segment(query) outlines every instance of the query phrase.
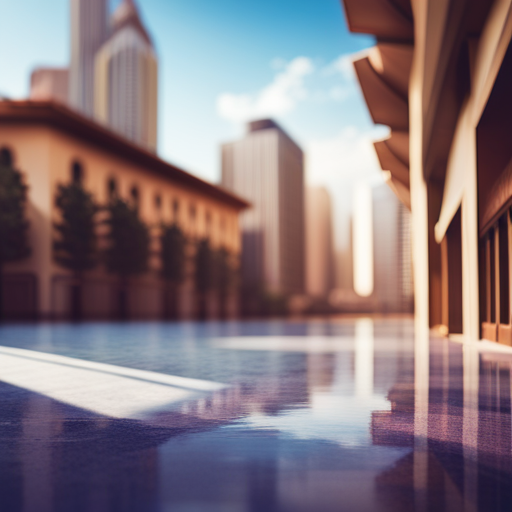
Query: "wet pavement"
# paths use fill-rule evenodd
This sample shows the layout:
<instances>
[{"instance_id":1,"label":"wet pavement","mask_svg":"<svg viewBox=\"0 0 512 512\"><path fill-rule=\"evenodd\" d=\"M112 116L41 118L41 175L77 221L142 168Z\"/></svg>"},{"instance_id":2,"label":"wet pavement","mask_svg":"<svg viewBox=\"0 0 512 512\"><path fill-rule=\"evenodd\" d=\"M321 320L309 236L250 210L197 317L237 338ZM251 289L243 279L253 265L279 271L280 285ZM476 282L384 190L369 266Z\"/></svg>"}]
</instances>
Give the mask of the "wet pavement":
<instances>
[{"instance_id":1,"label":"wet pavement","mask_svg":"<svg viewBox=\"0 0 512 512\"><path fill-rule=\"evenodd\" d=\"M270 321L266 322L13 325L0 326L0 510L18 512L81 511L186 512L291 512L512 511L511 352L488 351L444 339L415 338L412 319L348 320L334 319L303 322Z\"/></svg>"}]
</instances>

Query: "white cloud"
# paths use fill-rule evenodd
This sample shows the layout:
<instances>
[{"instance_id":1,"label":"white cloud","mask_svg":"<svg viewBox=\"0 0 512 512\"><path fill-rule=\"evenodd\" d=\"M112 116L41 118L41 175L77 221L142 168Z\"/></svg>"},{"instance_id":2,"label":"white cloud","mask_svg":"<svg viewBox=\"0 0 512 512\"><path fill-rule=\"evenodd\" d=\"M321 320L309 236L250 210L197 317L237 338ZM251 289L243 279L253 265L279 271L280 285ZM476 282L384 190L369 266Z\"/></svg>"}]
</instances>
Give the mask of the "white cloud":
<instances>
[{"instance_id":1,"label":"white cloud","mask_svg":"<svg viewBox=\"0 0 512 512\"><path fill-rule=\"evenodd\" d=\"M287 62L286 60L278 57L276 57L271 61L270 65L272 69L279 70L283 69L286 66Z\"/></svg>"},{"instance_id":2,"label":"white cloud","mask_svg":"<svg viewBox=\"0 0 512 512\"><path fill-rule=\"evenodd\" d=\"M304 57L297 57L286 65L283 70L275 76L273 82L255 94L238 94L224 93L217 98L217 111L221 117L234 122L243 122L253 118L264 117L272 117L285 114L293 110L297 104L308 97L308 92L304 84L305 77L314 72L314 66L310 58Z\"/></svg>"},{"instance_id":3,"label":"white cloud","mask_svg":"<svg viewBox=\"0 0 512 512\"><path fill-rule=\"evenodd\" d=\"M367 131L361 131L351 125L332 137L313 140L306 144L307 162L307 173L308 181L313 184L325 184L369 180L380 179L380 166L373 145L373 141L384 137L389 130L384 127L376 127Z\"/></svg>"},{"instance_id":4,"label":"white cloud","mask_svg":"<svg viewBox=\"0 0 512 512\"><path fill-rule=\"evenodd\" d=\"M329 94L328 95L329 99L336 101L343 101L348 98L351 94L352 93L352 89L348 87L340 86L334 86L329 90Z\"/></svg>"},{"instance_id":5,"label":"white cloud","mask_svg":"<svg viewBox=\"0 0 512 512\"><path fill-rule=\"evenodd\" d=\"M355 82L356 78L355 72L353 64L354 55L350 54L344 54L339 57L332 62L327 66L323 69L325 76L330 76L338 74L342 76L343 80L346 82Z\"/></svg>"},{"instance_id":6,"label":"white cloud","mask_svg":"<svg viewBox=\"0 0 512 512\"><path fill-rule=\"evenodd\" d=\"M357 89L357 80L353 64L353 55L343 54L322 69L322 74L325 80L336 80L335 85L330 88L328 92L328 97L330 100L339 102L344 101L350 97Z\"/></svg>"},{"instance_id":7,"label":"white cloud","mask_svg":"<svg viewBox=\"0 0 512 512\"><path fill-rule=\"evenodd\" d=\"M237 94L229 93L223 93L217 97L217 111L220 117L236 123L243 122L256 118L282 116L296 109L299 104L307 100L319 103L334 102L343 102L353 95L357 90L357 81L352 62L353 56L343 54L325 66L315 69L312 59L302 56L287 62L280 58L274 58L269 65L277 72L273 81L258 92ZM308 76L308 88L305 83Z\"/></svg>"}]
</instances>

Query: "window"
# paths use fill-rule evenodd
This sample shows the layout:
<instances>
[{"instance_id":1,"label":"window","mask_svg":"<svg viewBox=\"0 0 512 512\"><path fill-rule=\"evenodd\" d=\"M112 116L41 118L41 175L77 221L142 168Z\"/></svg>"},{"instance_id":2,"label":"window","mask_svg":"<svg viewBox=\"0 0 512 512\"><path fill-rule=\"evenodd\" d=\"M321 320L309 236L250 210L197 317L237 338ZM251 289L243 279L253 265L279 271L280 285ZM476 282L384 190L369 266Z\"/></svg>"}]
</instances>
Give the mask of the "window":
<instances>
[{"instance_id":1,"label":"window","mask_svg":"<svg viewBox=\"0 0 512 512\"><path fill-rule=\"evenodd\" d=\"M172 208L174 220L174 222L178 222L180 205L178 200L176 199L174 199L172 203Z\"/></svg>"},{"instance_id":2,"label":"window","mask_svg":"<svg viewBox=\"0 0 512 512\"><path fill-rule=\"evenodd\" d=\"M109 199L111 200L115 198L117 194L117 183L115 179L114 178L110 178L107 183L107 194Z\"/></svg>"},{"instance_id":3,"label":"window","mask_svg":"<svg viewBox=\"0 0 512 512\"><path fill-rule=\"evenodd\" d=\"M0 149L0 164L9 167L13 165L13 158L11 150L7 148L4 147Z\"/></svg>"},{"instance_id":4,"label":"window","mask_svg":"<svg viewBox=\"0 0 512 512\"><path fill-rule=\"evenodd\" d=\"M155 207L157 210L161 210L162 200L160 195L158 194L156 194L154 198Z\"/></svg>"},{"instance_id":5,"label":"window","mask_svg":"<svg viewBox=\"0 0 512 512\"><path fill-rule=\"evenodd\" d=\"M499 302L499 313L497 310L497 317L499 315L499 324L504 325L510 324L511 317L510 313L509 296L509 237L508 233L509 229L509 215L508 213L500 217L498 223L497 230L499 238L499 242L497 248L497 266L499 269L499 280L497 284L500 290L497 290Z\"/></svg>"},{"instance_id":6,"label":"window","mask_svg":"<svg viewBox=\"0 0 512 512\"><path fill-rule=\"evenodd\" d=\"M196 216L196 209L195 205L190 205L189 214L190 212L190 218L193 222L195 220Z\"/></svg>"},{"instance_id":7,"label":"window","mask_svg":"<svg viewBox=\"0 0 512 512\"><path fill-rule=\"evenodd\" d=\"M73 183L76 184L80 184L82 183L83 175L83 168L80 162L74 161L71 167L71 178Z\"/></svg>"},{"instance_id":8,"label":"window","mask_svg":"<svg viewBox=\"0 0 512 512\"><path fill-rule=\"evenodd\" d=\"M130 194L132 201L136 209L137 208L139 207L140 198L139 193L139 189L135 186L134 185L131 189Z\"/></svg>"},{"instance_id":9,"label":"window","mask_svg":"<svg viewBox=\"0 0 512 512\"><path fill-rule=\"evenodd\" d=\"M510 303L510 255L511 234L512 226L510 212L504 212L480 239L480 255L481 305L482 337L507 344L512 344L512 333Z\"/></svg>"}]
</instances>

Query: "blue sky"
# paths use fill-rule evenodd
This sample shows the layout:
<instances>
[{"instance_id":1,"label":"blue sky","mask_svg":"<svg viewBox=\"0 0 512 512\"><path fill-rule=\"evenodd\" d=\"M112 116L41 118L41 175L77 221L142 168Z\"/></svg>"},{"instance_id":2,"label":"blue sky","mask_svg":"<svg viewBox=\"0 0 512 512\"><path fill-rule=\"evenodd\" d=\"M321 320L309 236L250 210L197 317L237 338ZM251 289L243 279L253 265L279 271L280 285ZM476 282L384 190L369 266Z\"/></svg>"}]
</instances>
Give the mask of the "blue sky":
<instances>
[{"instance_id":1,"label":"blue sky","mask_svg":"<svg viewBox=\"0 0 512 512\"><path fill-rule=\"evenodd\" d=\"M161 156L208 180L217 181L220 175L219 143L243 135L245 121L253 117L274 116L306 151L308 181L328 186L338 204L349 201L347 191L357 179L374 179L377 171L376 161L369 142L371 138L385 134L384 130L373 127L352 72L348 56L374 45L371 37L348 33L340 0L260 0L253 2L234 0L138 0L143 18L153 37L160 60L159 101L159 152ZM66 65L69 57L69 0L0 0L0 94L15 98L27 96L30 71L37 65Z\"/></svg>"}]
</instances>

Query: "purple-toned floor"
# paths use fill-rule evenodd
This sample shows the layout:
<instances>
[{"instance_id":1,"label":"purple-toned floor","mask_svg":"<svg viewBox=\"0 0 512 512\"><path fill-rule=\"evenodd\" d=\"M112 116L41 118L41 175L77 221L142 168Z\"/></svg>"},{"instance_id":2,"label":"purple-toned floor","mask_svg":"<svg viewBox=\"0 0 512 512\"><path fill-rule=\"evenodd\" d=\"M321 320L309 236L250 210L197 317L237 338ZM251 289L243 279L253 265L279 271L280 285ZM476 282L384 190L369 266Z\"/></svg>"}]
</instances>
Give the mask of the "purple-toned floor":
<instances>
[{"instance_id":1,"label":"purple-toned floor","mask_svg":"<svg viewBox=\"0 0 512 512\"><path fill-rule=\"evenodd\" d=\"M163 323L3 325L0 330L0 510L8 512L101 512L120 511L233 512L312 511L317 512L512 511L512 486L511 380L512 352L483 349L484 345L465 346L445 339L415 340L412 319L329 320L167 324Z\"/></svg>"}]
</instances>

